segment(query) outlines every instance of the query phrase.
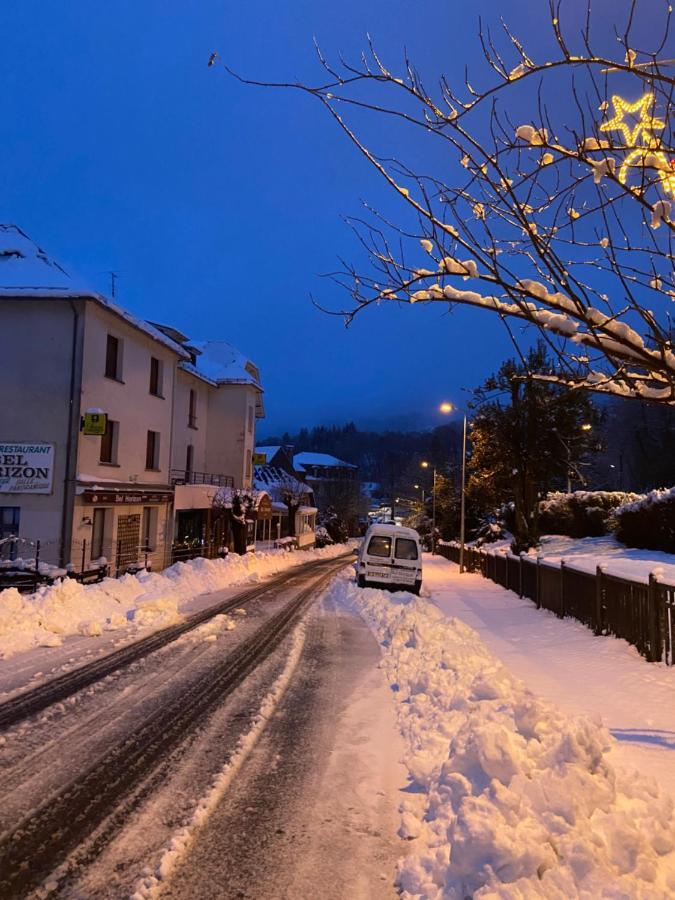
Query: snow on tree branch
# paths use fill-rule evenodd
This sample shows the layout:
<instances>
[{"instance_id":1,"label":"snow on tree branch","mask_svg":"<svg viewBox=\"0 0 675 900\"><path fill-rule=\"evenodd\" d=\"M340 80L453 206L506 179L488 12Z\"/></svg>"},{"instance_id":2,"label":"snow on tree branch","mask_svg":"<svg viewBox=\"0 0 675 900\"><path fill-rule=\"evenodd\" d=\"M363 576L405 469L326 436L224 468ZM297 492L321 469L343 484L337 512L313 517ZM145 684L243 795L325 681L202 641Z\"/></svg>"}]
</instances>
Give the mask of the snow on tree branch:
<instances>
[{"instance_id":1,"label":"snow on tree branch","mask_svg":"<svg viewBox=\"0 0 675 900\"><path fill-rule=\"evenodd\" d=\"M675 356L672 345L671 305L675 299L673 266L675 159L671 118L675 65L669 57L672 9L665 1L661 21L653 23L658 37L651 49L639 49L634 34L638 0L630 3L626 21L598 21L589 2L583 31L565 27L567 3L550 0L549 14L555 52L542 57L506 27L500 43L482 26L480 40L486 70L456 86L442 74L431 91L407 55L398 73L383 63L372 42L356 66L343 59L335 68L317 51L327 79L314 85L254 83L301 90L321 102L339 128L398 196L401 213L393 223L371 207L349 222L370 263L364 269L345 262L331 277L349 293L350 306L326 310L351 322L357 313L384 302L465 305L497 314L506 323L538 330L557 359L567 386L675 404ZM439 173L423 173L419 161L394 158L388 123L416 130L420 156L427 142L441 142L448 160ZM352 111L383 120L371 147L350 123ZM510 111L529 108L528 121L512 122Z\"/></svg>"}]
</instances>

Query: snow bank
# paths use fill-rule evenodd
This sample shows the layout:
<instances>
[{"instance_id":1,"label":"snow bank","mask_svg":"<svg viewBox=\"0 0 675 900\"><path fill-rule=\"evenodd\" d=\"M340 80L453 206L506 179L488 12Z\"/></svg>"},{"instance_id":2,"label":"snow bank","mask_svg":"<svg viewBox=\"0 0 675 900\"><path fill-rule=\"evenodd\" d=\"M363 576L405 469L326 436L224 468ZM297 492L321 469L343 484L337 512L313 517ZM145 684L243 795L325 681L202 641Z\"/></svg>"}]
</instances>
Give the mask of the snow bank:
<instances>
[{"instance_id":1,"label":"snow bank","mask_svg":"<svg viewBox=\"0 0 675 900\"><path fill-rule=\"evenodd\" d=\"M449 619L429 601L408 594L358 589L348 577L337 577L332 590L333 598L356 608L373 629L384 648L383 666L398 700L398 719L406 744L405 763L414 782L423 791L423 808L406 801L402 807L401 835L414 841L409 854L399 863L398 884L404 897L459 900L468 897L514 900L611 897L665 899L675 892L675 830L672 800L659 797L657 783L612 767L605 756L613 740L598 721L567 716L552 704L533 695L489 651L476 632L457 619Z\"/></svg>"},{"instance_id":2,"label":"snow bank","mask_svg":"<svg viewBox=\"0 0 675 900\"><path fill-rule=\"evenodd\" d=\"M265 577L314 559L329 558L344 552L344 544L300 553L290 553L283 549L212 560L200 558L175 564L160 573L142 572L136 575L126 575L118 579L108 578L98 584L82 585L73 579L66 579L52 586L44 587L30 595L21 595L14 587L0 592L0 653L4 658L37 646L59 646L65 636L78 634L92 636L120 628L137 627L159 629L182 620L181 603L197 595L245 583L255 583Z\"/></svg>"}]
</instances>

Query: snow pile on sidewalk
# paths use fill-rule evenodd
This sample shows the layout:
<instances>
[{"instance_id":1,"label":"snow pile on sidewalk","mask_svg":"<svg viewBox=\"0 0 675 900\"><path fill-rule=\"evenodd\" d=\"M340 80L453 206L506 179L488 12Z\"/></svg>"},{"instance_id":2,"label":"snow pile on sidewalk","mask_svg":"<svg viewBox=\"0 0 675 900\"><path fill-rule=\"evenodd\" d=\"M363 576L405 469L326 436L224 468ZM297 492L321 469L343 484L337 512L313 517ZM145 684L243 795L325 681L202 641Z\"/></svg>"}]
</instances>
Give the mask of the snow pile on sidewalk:
<instances>
[{"instance_id":1,"label":"snow pile on sidewalk","mask_svg":"<svg viewBox=\"0 0 675 900\"><path fill-rule=\"evenodd\" d=\"M37 646L60 646L64 637L76 634L94 636L103 632L132 626L159 629L181 620L180 603L201 594L241 584L258 582L263 578L312 560L333 557L345 551L344 544L317 550L294 553L278 550L210 560L200 558L175 564L160 573L143 572L136 575L126 575L118 579L108 578L98 584L82 585L73 579L66 579L52 586L44 587L30 595L21 595L14 587L0 592L0 653L4 658Z\"/></svg>"},{"instance_id":2,"label":"snow pile on sidewalk","mask_svg":"<svg viewBox=\"0 0 675 900\"><path fill-rule=\"evenodd\" d=\"M414 782L423 790L423 807L407 800L403 805L401 835L415 841L399 866L398 883L405 897L463 900L467 897L518 900L533 898L667 898L675 894L675 829L672 800L660 798L655 782L612 768L605 756L612 740L602 725L587 718L570 718L550 703L534 696L489 651L476 632L458 620L445 617L432 603L405 593L390 594L372 589L360 590L346 577L337 578L332 589L333 598L357 609L375 632L384 649L383 665L397 698L399 722L407 747L404 761Z\"/></svg>"}]
</instances>

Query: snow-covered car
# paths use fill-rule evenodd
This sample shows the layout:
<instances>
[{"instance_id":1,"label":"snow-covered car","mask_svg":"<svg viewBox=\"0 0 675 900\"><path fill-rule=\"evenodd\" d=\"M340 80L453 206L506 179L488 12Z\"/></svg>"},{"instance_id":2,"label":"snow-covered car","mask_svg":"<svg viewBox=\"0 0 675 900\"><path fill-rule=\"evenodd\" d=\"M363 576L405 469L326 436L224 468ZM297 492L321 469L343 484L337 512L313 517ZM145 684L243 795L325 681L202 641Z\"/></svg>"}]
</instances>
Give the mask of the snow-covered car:
<instances>
[{"instance_id":1,"label":"snow-covered car","mask_svg":"<svg viewBox=\"0 0 675 900\"><path fill-rule=\"evenodd\" d=\"M372 585L407 589L419 595L422 582L422 564L420 540L419 534L413 529L393 524L374 524L368 530L359 550L355 565L357 584L361 587Z\"/></svg>"}]
</instances>

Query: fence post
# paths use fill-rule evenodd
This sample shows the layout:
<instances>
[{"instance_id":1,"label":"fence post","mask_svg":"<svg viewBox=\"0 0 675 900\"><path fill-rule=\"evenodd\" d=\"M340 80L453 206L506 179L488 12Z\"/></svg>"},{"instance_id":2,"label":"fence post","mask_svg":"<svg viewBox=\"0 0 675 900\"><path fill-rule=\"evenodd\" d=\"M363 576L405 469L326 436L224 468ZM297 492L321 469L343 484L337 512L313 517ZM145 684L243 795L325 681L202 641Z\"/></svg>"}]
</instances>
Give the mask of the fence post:
<instances>
[{"instance_id":1,"label":"fence post","mask_svg":"<svg viewBox=\"0 0 675 900\"><path fill-rule=\"evenodd\" d=\"M523 594L523 550L519 554L519 596L522 600Z\"/></svg>"},{"instance_id":2,"label":"fence post","mask_svg":"<svg viewBox=\"0 0 675 900\"><path fill-rule=\"evenodd\" d=\"M536 583L536 608L541 610L541 577L540 573L541 569L541 556L539 553L537 556Z\"/></svg>"},{"instance_id":3,"label":"fence post","mask_svg":"<svg viewBox=\"0 0 675 900\"><path fill-rule=\"evenodd\" d=\"M116 575L118 578L120 573L121 557L121 540L117 541L116 565Z\"/></svg>"},{"instance_id":4,"label":"fence post","mask_svg":"<svg viewBox=\"0 0 675 900\"><path fill-rule=\"evenodd\" d=\"M504 586L506 590L510 590L509 583L509 572L508 551L503 557L505 565L505 582Z\"/></svg>"},{"instance_id":5,"label":"fence post","mask_svg":"<svg viewBox=\"0 0 675 900\"><path fill-rule=\"evenodd\" d=\"M82 550L81 572L85 572L86 545L86 539L83 539L82 548Z\"/></svg>"},{"instance_id":6,"label":"fence post","mask_svg":"<svg viewBox=\"0 0 675 900\"><path fill-rule=\"evenodd\" d=\"M561 558L560 563L560 610L559 615L562 619L565 614L565 562L563 558Z\"/></svg>"},{"instance_id":7,"label":"fence post","mask_svg":"<svg viewBox=\"0 0 675 900\"><path fill-rule=\"evenodd\" d=\"M40 545L40 540L37 540L36 543L35 567L36 576L38 576L39 572Z\"/></svg>"},{"instance_id":8,"label":"fence post","mask_svg":"<svg viewBox=\"0 0 675 900\"><path fill-rule=\"evenodd\" d=\"M658 600L657 577L653 572L649 572L648 593L649 621L649 634L650 648L649 661L656 662L661 661L662 655L662 651L659 633L659 620L657 608Z\"/></svg>"},{"instance_id":9,"label":"fence post","mask_svg":"<svg viewBox=\"0 0 675 900\"><path fill-rule=\"evenodd\" d=\"M595 622L594 633L600 636L603 632L602 601L603 579L603 570L602 566L598 565L596 567L595 600Z\"/></svg>"}]
</instances>

